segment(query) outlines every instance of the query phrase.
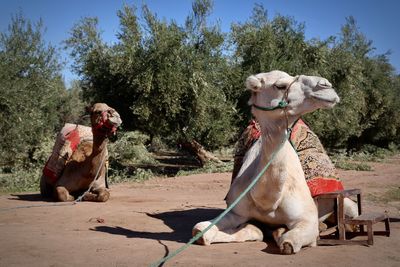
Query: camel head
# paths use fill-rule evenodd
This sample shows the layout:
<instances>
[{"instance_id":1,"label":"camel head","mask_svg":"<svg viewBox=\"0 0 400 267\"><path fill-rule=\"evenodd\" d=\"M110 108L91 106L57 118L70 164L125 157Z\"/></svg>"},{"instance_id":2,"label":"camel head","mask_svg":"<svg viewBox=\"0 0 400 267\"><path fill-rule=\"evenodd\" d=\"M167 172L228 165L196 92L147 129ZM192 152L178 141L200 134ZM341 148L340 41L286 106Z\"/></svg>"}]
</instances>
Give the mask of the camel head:
<instances>
[{"instance_id":1,"label":"camel head","mask_svg":"<svg viewBox=\"0 0 400 267\"><path fill-rule=\"evenodd\" d=\"M282 71L275 71L249 76L246 81L246 88L253 92L248 104L251 105L253 114L259 119L267 116L271 118L281 119L282 116L286 116L290 123L305 114L320 108L331 108L340 100L330 82L326 79L321 77L301 75L293 77Z\"/></svg>"},{"instance_id":2,"label":"camel head","mask_svg":"<svg viewBox=\"0 0 400 267\"><path fill-rule=\"evenodd\" d=\"M122 121L119 114L116 111L116 110L103 103L97 103L87 109L90 114L93 134L98 135L102 135L108 137L115 136L117 128L121 125Z\"/></svg>"}]
</instances>

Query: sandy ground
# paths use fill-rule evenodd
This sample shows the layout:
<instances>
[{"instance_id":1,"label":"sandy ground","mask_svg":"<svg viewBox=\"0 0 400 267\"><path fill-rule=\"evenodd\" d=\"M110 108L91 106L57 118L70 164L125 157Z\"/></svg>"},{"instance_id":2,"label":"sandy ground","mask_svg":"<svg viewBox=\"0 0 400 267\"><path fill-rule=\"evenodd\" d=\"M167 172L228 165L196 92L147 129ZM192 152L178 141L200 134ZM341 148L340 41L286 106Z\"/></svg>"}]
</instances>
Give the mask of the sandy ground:
<instances>
[{"instance_id":1,"label":"sandy ground","mask_svg":"<svg viewBox=\"0 0 400 267\"><path fill-rule=\"evenodd\" d=\"M64 206L46 206L53 203L41 200L40 194L17 194L0 196L0 267L23 266L147 266L183 245L190 239L192 226L198 222L216 217L225 206L223 199L230 183L230 172L219 174L205 174L171 178L155 178L143 183L129 183L112 186L112 198L106 203L82 203ZM167 262L164 266L331 266L400 266L400 202L378 200L388 189L400 187L400 155L384 163L372 163L374 172L339 171L346 188L361 188L365 197L364 210L388 212L391 220L391 237L375 236L373 246L354 245L324 246L303 249L298 254L287 256L281 255L273 241L221 244L206 246L193 245ZM384 227L380 222L373 227L378 230Z\"/></svg>"}]
</instances>

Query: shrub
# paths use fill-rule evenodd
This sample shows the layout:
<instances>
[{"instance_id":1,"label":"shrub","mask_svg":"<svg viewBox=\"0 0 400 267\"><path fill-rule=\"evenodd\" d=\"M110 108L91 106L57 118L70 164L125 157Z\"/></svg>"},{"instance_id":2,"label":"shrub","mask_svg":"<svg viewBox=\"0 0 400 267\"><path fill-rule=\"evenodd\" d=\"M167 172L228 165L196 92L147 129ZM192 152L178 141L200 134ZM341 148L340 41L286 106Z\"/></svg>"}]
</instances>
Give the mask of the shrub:
<instances>
[{"instance_id":1,"label":"shrub","mask_svg":"<svg viewBox=\"0 0 400 267\"><path fill-rule=\"evenodd\" d=\"M110 143L109 147L110 163L117 161L122 164L125 163L150 164L157 162L155 160L145 147L144 143L148 142L150 138L146 135L138 131L131 132L122 133L121 137L114 143Z\"/></svg>"}]
</instances>

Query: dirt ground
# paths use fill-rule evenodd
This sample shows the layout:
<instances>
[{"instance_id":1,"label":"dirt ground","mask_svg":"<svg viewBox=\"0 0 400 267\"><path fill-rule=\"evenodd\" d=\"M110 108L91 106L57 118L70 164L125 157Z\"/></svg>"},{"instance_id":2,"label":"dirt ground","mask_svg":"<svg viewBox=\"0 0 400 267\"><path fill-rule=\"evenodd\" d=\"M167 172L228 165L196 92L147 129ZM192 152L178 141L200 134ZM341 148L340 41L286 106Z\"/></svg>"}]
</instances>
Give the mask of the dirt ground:
<instances>
[{"instance_id":1,"label":"dirt ground","mask_svg":"<svg viewBox=\"0 0 400 267\"><path fill-rule=\"evenodd\" d=\"M147 266L183 245L190 239L192 226L198 222L216 217L226 205L223 200L230 183L230 173L196 175L171 178L155 178L142 183L129 183L112 186L112 198L106 203L80 203L75 205L51 206L52 202L43 201L38 193L5 195L0 196L0 267L23 266L119 266ZM374 236L374 246L353 245L323 246L302 249L298 254L287 256L281 255L273 241L221 244L206 246L193 245L163 265L166 266L294 266L392 266L400 267L400 203L384 199L385 193L390 189L398 189L400 185L400 154L383 163L371 163L375 171L339 171L346 188L361 188L364 196L363 210L387 212L391 219L391 236ZM378 223L374 228L378 230L383 229L383 223Z\"/></svg>"}]
</instances>

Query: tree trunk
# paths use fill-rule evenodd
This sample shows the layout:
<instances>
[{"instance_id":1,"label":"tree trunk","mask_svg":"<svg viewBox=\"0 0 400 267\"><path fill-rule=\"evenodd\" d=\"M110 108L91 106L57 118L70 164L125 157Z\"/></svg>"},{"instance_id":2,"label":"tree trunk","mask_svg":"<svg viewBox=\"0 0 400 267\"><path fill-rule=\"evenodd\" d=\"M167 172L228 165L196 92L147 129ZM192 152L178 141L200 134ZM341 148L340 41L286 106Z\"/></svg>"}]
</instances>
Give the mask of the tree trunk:
<instances>
[{"instance_id":1,"label":"tree trunk","mask_svg":"<svg viewBox=\"0 0 400 267\"><path fill-rule=\"evenodd\" d=\"M192 142L188 142L184 143L184 148L186 149L195 156L196 156L200 163L202 167L207 163L207 162L212 161L219 163L223 162L215 156L210 152L204 149L204 147L196 141L194 140L190 141Z\"/></svg>"}]
</instances>

